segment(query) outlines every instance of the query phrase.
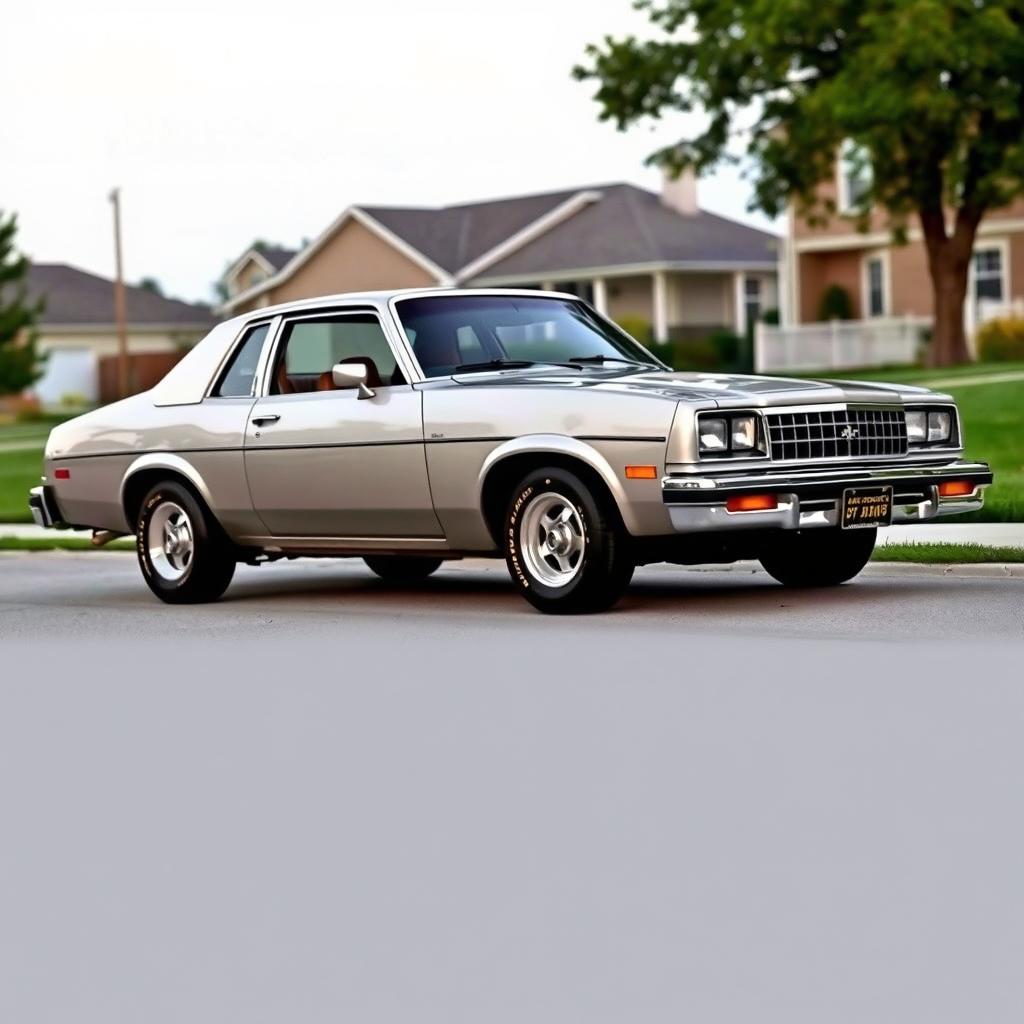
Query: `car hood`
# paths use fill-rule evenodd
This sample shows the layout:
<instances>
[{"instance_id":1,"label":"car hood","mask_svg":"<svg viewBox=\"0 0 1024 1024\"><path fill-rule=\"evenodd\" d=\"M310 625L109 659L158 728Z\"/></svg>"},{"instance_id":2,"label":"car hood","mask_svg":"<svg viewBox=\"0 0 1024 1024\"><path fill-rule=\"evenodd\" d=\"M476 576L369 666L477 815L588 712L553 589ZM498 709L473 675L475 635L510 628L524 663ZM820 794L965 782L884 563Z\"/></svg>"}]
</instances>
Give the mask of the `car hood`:
<instances>
[{"instance_id":1,"label":"car hood","mask_svg":"<svg viewBox=\"0 0 1024 1024\"><path fill-rule=\"evenodd\" d=\"M824 380L713 373L627 370L610 372L606 366L594 370L550 372L546 370L534 369L460 375L452 379L461 386L493 386L498 383L512 387L590 389L639 394L702 405L765 407L769 406L851 402L899 404L903 399L934 394L927 389L913 386L861 381Z\"/></svg>"}]
</instances>

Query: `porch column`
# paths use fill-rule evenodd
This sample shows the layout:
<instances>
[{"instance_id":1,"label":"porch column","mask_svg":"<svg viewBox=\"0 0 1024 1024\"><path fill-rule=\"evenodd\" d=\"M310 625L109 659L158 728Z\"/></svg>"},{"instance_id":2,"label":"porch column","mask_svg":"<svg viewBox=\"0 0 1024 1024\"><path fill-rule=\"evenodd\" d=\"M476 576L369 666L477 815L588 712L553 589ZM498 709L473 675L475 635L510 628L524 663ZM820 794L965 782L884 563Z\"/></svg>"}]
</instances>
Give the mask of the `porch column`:
<instances>
[{"instance_id":1,"label":"porch column","mask_svg":"<svg viewBox=\"0 0 1024 1024\"><path fill-rule=\"evenodd\" d=\"M552 280L545 280L541 282L541 290L546 291L555 291L555 282Z\"/></svg>"},{"instance_id":2,"label":"porch column","mask_svg":"<svg viewBox=\"0 0 1024 1024\"><path fill-rule=\"evenodd\" d=\"M653 336L655 343L665 343L668 339L667 279L664 271L657 271L652 276L653 310Z\"/></svg>"},{"instance_id":3,"label":"porch column","mask_svg":"<svg viewBox=\"0 0 1024 1024\"><path fill-rule=\"evenodd\" d=\"M606 282L603 277L597 277L592 280L594 307L597 311L603 315L607 316L607 295Z\"/></svg>"},{"instance_id":4,"label":"porch column","mask_svg":"<svg viewBox=\"0 0 1024 1024\"><path fill-rule=\"evenodd\" d=\"M747 329L746 316L745 272L737 272L733 274L734 284L734 293L736 334L743 337Z\"/></svg>"}]
</instances>

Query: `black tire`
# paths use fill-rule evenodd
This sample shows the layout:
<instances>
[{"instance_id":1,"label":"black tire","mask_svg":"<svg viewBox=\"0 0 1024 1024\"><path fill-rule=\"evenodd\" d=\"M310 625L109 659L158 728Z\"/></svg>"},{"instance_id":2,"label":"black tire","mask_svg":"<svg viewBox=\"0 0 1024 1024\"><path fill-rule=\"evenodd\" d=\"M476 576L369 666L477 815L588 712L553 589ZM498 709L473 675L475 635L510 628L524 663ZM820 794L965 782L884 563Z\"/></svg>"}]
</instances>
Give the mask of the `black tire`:
<instances>
[{"instance_id":1,"label":"black tire","mask_svg":"<svg viewBox=\"0 0 1024 1024\"><path fill-rule=\"evenodd\" d=\"M152 488L142 502L136 525L136 543L138 559L147 585L156 596L168 604L188 604L214 601L221 597L230 583L235 570L236 560L233 546L218 524L189 489L177 482L165 481ZM175 535L175 544L183 545L180 551L168 541L167 526ZM182 523L190 541L186 541Z\"/></svg>"},{"instance_id":2,"label":"black tire","mask_svg":"<svg viewBox=\"0 0 1024 1024\"><path fill-rule=\"evenodd\" d=\"M380 578L389 582L402 583L415 583L426 579L442 565L442 560L433 557L386 556L364 556L364 563Z\"/></svg>"},{"instance_id":3,"label":"black tire","mask_svg":"<svg viewBox=\"0 0 1024 1024\"><path fill-rule=\"evenodd\" d=\"M573 472L549 466L527 474L513 492L506 515L503 539L505 558L511 577L526 600L542 612L557 614L585 613L606 610L618 600L628 585L635 566L626 534L609 499L597 494ZM566 516L566 522L554 525L559 531L558 552L543 557L541 538L554 535L542 525L546 516Z\"/></svg>"},{"instance_id":4,"label":"black tire","mask_svg":"<svg viewBox=\"0 0 1024 1024\"><path fill-rule=\"evenodd\" d=\"M876 540L877 529L842 530L837 528L821 528L811 530L780 533L759 556L762 566L772 577L785 586L805 588L835 586L846 582L859 574L870 559Z\"/></svg>"}]
</instances>

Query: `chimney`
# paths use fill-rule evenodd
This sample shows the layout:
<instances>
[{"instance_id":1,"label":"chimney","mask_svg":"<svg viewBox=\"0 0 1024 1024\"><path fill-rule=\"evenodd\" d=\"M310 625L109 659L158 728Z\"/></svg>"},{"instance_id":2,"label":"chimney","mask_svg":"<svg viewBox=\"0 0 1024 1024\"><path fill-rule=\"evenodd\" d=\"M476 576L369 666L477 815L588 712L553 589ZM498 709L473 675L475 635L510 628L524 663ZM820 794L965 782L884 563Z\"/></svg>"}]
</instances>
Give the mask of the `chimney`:
<instances>
[{"instance_id":1,"label":"chimney","mask_svg":"<svg viewBox=\"0 0 1024 1024\"><path fill-rule=\"evenodd\" d=\"M676 177L672 177L669 171L663 170L661 201L666 206L678 213L687 216L696 215L699 211L697 203L697 178L692 168L687 167Z\"/></svg>"}]
</instances>

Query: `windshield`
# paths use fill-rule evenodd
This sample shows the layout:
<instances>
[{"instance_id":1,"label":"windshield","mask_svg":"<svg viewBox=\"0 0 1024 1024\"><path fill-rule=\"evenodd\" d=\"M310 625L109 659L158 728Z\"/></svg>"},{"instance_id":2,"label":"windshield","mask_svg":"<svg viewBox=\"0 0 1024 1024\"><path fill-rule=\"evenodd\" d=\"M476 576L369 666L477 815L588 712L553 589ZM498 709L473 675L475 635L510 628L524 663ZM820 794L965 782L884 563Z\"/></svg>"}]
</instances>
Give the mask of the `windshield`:
<instances>
[{"instance_id":1,"label":"windshield","mask_svg":"<svg viewBox=\"0 0 1024 1024\"><path fill-rule=\"evenodd\" d=\"M598 317L581 302L550 297L508 296L435 295L400 300L397 306L400 320L423 372L427 377L500 369L507 363L517 367L541 364L636 363L660 369L660 364L642 347L614 325Z\"/></svg>"}]
</instances>

